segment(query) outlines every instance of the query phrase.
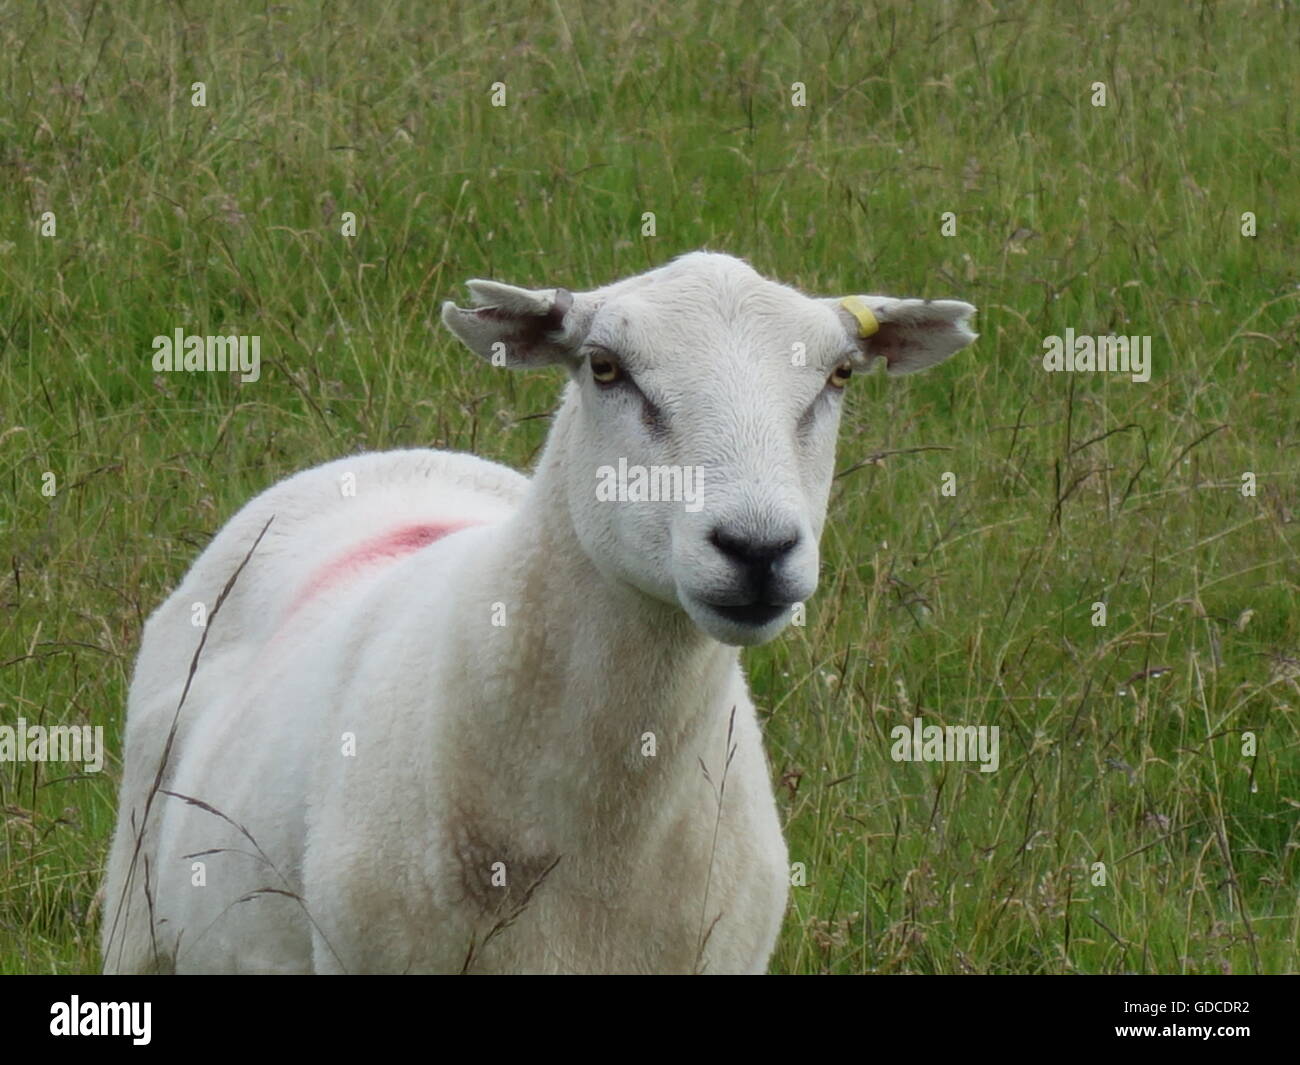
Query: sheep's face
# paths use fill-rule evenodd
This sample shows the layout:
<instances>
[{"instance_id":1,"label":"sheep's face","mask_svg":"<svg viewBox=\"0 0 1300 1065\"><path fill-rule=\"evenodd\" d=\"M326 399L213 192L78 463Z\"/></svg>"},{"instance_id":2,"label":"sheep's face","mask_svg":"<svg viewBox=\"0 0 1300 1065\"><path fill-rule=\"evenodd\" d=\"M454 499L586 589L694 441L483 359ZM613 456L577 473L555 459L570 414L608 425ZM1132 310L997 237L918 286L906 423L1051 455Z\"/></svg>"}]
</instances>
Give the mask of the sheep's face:
<instances>
[{"instance_id":1,"label":"sheep's face","mask_svg":"<svg viewBox=\"0 0 1300 1065\"><path fill-rule=\"evenodd\" d=\"M745 271L718 270L711 256L696 270L661 278L651 274L609 293L594 315L574 369L577 410L572 428L570 502L579 534L591 558L651 596L680 606L703 631L728 644L758 643L773 637L788 622L793 606L811 596L818 582L818 547L833 469L836 431L856 349L832 309Z\"/></svg>"},{"instance_id":2,"label":"sheep's face","mask_svg":"<svg viewBox=\"0 0 1300 1065\"><path fill-rule=\"evenodd\" d=\"M836 300L814 299L764 279L739 260L697 252L662 268L590 293L532 292L476 281L470 285L483 307L473 312L444 306L444 320L474 350L505 365L563 362L573 378L559 424L570 515L583 549L603 573L684 610L701 630L727 644L757 644L776 636L817 586L821 534L834 467L835 441L843 400L853 372L881 357L900 373L937 362L973 339L963 321L974 309L966 304L862 298L847 310Z\"/></svg>"}]
</instances>

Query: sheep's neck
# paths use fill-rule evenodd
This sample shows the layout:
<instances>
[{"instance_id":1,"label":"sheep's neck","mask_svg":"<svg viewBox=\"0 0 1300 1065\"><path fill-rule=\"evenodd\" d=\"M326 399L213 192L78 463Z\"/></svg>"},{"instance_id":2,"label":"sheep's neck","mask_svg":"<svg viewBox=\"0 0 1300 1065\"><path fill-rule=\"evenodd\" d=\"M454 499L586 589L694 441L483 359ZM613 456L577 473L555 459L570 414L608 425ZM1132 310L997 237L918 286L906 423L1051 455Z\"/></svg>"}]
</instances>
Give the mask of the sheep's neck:
<instances>
[{"instance_id":1,"label":"sheep's neck","mask_svg":"<svg viewBox=\"0 0 1300 1065\"><path fill-rule=\"evenodd\" d=\"M701 756L716 762L709 744L725 745L728 696L736 680L737 651L702 634L676 606L660 603L625 584L602 575L582 549L568 506L564 479L571 402L561 411L526 500L503 532L497 564L514 601L491 639L507 641L502 654L489 656L499 674L486 680L494 694L485 710L495 726L491 736L479 731L483 754L511 767L512 779L505 783L515 800L533 798L530 807L591 832L621 835L645 820L639 813L648 804L660 805L685 776L699 777Z\"/></svg>"}]
</instances>

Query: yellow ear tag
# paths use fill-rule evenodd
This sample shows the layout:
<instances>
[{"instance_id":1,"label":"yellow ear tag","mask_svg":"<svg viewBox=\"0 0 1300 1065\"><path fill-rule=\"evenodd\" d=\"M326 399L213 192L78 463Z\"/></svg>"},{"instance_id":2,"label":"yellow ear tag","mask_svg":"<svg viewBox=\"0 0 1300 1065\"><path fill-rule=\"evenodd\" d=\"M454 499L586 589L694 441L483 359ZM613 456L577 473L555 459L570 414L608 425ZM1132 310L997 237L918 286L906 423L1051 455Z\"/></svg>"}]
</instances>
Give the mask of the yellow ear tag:
<instances>
[{"instance_id":1,"label":"yellow ear tag","mask_svg":"<svg viewBox=\"0 0 1300 1065\"><path fill-rule=\"evenodd\" d=\"M865 301L860 296L850 296L841 300L841 305L855 317L859 324L859 337L866 338L871 336L879 330L879 322Z\"/></svg>"}]
</instances>

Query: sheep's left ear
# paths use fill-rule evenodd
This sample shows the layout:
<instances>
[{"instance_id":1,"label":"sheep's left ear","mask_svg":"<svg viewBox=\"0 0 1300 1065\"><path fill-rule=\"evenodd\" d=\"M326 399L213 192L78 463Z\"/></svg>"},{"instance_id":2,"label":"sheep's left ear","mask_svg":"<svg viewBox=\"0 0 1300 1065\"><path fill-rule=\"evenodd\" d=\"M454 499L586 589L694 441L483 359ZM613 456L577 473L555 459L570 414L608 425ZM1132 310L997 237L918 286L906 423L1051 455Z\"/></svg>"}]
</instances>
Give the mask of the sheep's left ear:
<instances>
[{"instance_id":1,"label":"sheep's left ear","mask_svg":"<svg viewBox=\"0 0 1300 1065\"><path fill-rule=\"evenodd\" d=\"M591 294L574 294L563 288L531 290L485 280L467 281L474 308L458 308L450 300L443 303L441 316L444 324L473 352L494 365L516 369L558 364L571 365L577 362L577 351L589 330L595 307Z\"/></svg>"},{"instance_id":2,"label":"sheep's left ear","mask_svg":"<svg viewBox=\"0 0 1300 1065\"><path fill-rule=\"evenodd\" d=\"M969 328L969 320L977 308L965 302L949 300L898 299L886 296L868 295L824 300L835 311L860 352L862 365L869 366L877 359L883 359L890 374L914 373L939 363L975 340L978 336Z\"/></svg>"}]
</instances>

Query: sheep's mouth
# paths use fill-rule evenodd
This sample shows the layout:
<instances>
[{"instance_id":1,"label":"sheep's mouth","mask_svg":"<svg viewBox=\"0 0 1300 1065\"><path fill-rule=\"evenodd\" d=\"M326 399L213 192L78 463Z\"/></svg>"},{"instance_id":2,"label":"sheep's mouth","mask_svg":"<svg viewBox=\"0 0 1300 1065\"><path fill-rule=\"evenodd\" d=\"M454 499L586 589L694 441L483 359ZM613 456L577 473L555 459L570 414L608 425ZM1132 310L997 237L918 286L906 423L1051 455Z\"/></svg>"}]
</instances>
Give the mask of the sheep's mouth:
<instances>
[{"instance_id":1,"label":"sheep's mouth","mask_svg":"<svg viewBox=\"0 0 1300 1065\"><path fill-rule=\"evenodd\" d=\"M705 601L710 609L733 624L760 627L770 624L789 609L789 604L775 604L758 602L747 604L725 605Z\"/></svg>"}]
</instances>

